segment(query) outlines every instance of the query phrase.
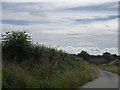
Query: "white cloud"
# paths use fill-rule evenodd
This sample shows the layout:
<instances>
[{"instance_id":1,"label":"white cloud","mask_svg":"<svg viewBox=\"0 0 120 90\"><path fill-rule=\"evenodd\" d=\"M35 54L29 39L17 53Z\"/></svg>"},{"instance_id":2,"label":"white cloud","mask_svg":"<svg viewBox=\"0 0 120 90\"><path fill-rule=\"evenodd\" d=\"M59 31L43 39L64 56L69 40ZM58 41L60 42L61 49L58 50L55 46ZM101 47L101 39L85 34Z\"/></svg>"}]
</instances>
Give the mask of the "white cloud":
<instances>
[{"instance_id":1,"label":"white cloud","mask_svg":"<svg viewBox=\"0 0 120 90\"><path fill-rule=\"evenodd\" d=\"M59 47L59 49L60 49L67 52L74 54L78 54L79 53L83 50L83 51L87 51L89 54L94 55L99 55L97 54L101 55L105 52L110 52L112 54L118 54L118 48L113 47L111 48L101 48L101 49L97 47L75 47L69 46L67 47Z\"/></svg>"}]
</instances>

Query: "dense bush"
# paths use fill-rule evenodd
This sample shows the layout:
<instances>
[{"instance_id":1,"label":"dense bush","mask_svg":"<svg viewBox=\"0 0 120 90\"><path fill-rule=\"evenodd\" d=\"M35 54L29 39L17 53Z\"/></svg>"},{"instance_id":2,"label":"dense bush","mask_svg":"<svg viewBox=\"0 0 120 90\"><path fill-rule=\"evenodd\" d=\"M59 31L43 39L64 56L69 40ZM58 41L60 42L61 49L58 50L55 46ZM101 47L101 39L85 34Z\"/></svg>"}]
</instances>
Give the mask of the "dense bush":
<instances>
[{"instance_id":1,"label":"dense bush","mask_svg":"<svg viewBox=\"0 0 120 90\"><path fill-rule=\"evenodd\" d=\"M7 32L4 34L2 34L2 46L3 58L5 59L12 60L16 59L17 60L22 60L24 57L24 59L29 57L30 50L31 40L30 36L24 32L20 31L15 31L17 32L11 31L13 32Z\"/></svg>"}]
</instances>

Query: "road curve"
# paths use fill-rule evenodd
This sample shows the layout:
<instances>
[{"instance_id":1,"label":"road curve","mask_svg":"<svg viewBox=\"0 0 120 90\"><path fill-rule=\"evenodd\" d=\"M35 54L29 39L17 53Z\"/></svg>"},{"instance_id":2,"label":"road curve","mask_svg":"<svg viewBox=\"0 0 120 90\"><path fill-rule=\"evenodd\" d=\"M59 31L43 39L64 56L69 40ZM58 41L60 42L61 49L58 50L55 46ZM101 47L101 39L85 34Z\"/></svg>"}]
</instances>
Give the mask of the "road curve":
<instances>
[{"instance_id":1,"label":"road curve","mask_svg":"<svg viewBox=\"0 0 120 90\"><path fill-rule=\"evenodd\" d=\"M100 71L98 78L90 82L89 82L82 87L83 88L118 88L118 75L112 73L107 71L101 70Z\"/></svg>"}]
</instances>

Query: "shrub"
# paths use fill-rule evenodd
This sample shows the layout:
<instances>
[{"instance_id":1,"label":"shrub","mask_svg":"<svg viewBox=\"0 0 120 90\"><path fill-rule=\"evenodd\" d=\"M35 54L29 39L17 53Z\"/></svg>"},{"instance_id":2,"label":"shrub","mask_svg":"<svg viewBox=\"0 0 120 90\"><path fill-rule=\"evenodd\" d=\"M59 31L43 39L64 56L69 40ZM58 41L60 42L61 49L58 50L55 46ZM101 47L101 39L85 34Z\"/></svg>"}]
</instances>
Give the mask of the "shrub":
<instances>
[{"instance_id":1,"label":"shrub","mask_svg":"<svg viewBox=\"0 0 120 90\"><path fill-rule=\"evenodd\" d=\"M27 32L17 31L13 31L11 32L7 32L4 34L2 34L2 43L3 57L4 58L7 60L14 60L16 58L18 60L22 60L24 57L24 59L29 57L30 48L29 50L29 48L31 43L31 39L29 35L27 34L25 33Z\"/></svg>"}]
</instances>

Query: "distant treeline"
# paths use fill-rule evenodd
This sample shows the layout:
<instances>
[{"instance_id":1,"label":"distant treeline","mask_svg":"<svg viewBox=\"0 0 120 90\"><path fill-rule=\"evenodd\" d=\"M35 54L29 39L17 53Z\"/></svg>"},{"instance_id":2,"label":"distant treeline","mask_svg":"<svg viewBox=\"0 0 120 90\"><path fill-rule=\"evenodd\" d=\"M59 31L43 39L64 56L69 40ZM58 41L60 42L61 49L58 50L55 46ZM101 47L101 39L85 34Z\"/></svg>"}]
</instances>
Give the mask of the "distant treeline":
<instances>
[{"instance_id":1,"label":"distant treeline","mask_svg":"<svg viewBox=\"0 0 120 90\"><path fill-rule=\"evenodd\" d=\"M116 55L117 54L112 54L108 52L103 53L103 55L91 55L85 51L80 51L82 52L77 54L78 57L82 57L83 59L90 63L97 64L108 64L113 61L117 60L118 62L120 60L120 56Z\"/></svg>"}]
</instances>

